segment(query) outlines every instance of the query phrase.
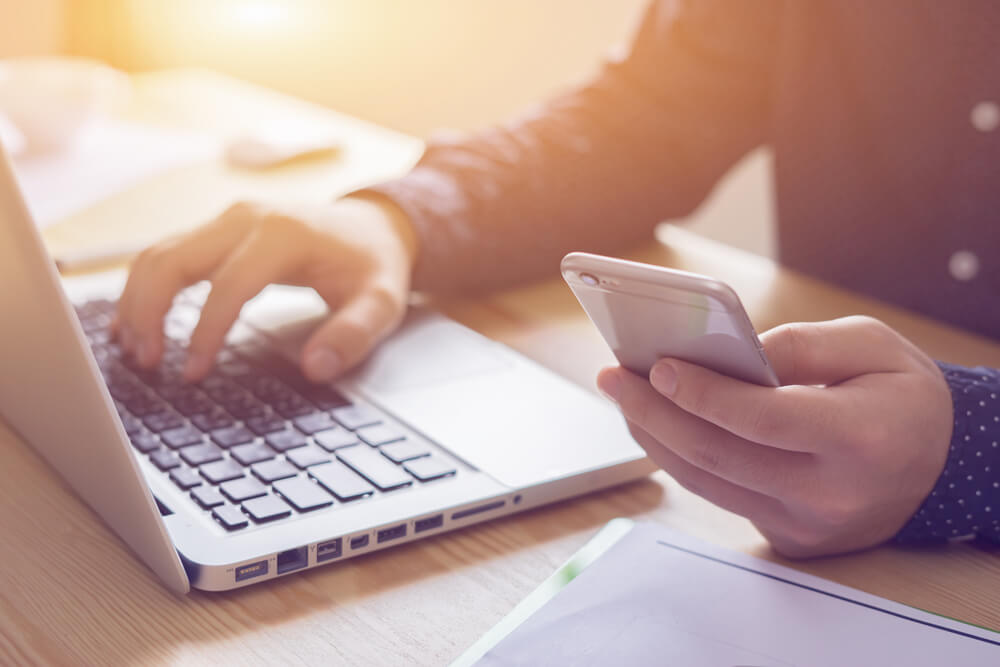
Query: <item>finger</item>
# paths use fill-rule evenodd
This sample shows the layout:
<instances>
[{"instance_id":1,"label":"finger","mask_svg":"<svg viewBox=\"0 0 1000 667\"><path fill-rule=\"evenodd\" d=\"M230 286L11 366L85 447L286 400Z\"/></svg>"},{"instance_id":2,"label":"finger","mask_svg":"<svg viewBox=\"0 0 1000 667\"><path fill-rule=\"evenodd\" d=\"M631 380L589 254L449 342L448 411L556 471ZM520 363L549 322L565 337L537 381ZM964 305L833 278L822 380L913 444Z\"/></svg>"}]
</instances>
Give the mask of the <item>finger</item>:
<instances>
[{"instance_id":1,"label":"finger","mask_svg":"<svg viewBox=\"0 0 1000 667\"><path fill-rule=\"evenodd\" d=\"M405 298L389 289L375 286L366 289L350 300L313 333L302 350L302 367L306 377L315 382L324 382L330 380L361 361L369 354L373 347L394 329L401 320L405 307Z\"/></svg>"},{"instance_id":2,"label":"finger","mask_svg":"<svg viewBox=\"0 0 1000 667\"><path fill-rule=\"evenodd\" d=\"M823 385L834 385L863 374L875 371L900 370L906 367L909 357L908 342L887 326L875 319L862 316L852 316L824 322L785 324L765 332L760 338L766 355L782 384Z\"/></svg>"},{"instance_id":3,"label":"finger","mask_svg":"<svg viewBox=\"0 0 1000 667\"><path fill-rule=\"evenodd\" d=\"M762 526L777 526L786 522L788 513L783 504L775 498L743 487L723 479L692 464L662 445L659 440L637 425L629 423L629 429L636 441L647 453L652 460L684 488L693 493L726 510L745 517Z\"/></svg>"},{"instance_id":4,"label":"finger","mask_svg":"<svg viewBox=\"0 0 1000 667\"><path fill-rule=\"evenodd\" d=\"M620 384L617 390L617 403L628 421L637 425L671 451L689 463L711 474L748 489L781 498L798 495L807 477L812 460L811 456L797 452L791 452L747 441L680 408L656 392L649 382L643 378L620 368L602 370L598 383L606 387L612 374Z\"/></svg>"},{"instance_id":5,"label":"finger","mask_svg":"<svg viewBox=\"0 0 1000 667\"><path fill-rule=\"evenodd\" d=\"M177 239L158 244L144 251L132 265L128 279L118 305L118 315L123 341L132 341L141 365L150 366L159 362L162 351L163 319L177 293L185 287L207 277L243 236L250 218L246 207L234 206L214 221Z\"/></svg>"},{"instance_id":6,"label":"finger","mask_svg":"<svg viewBox=\"0 0 1000 667\"><path fill-rule=\"evenodd\" d=\"M797 385L778 387L766 387L734 379L696 365L673 359L665 359L656 363L650 373L650 383L657 392L685 411L697 416L741 438L771 447L800 452L816 452L822 450L825 443L846 434L841 413L843 406L832 398L825 388Z\"/></svg>"},{"instance_id":7,"label":"finger","mask_svg":"<svg viewBox=\"0 0 1000 667\"><path fill-rule=\"evenodd\" d=\"M270 283L279 281L294 258L287 253L278 252L261 234L253 234L234 250L211 277L212 287L201 310L198 323L191 335L183 374L188 381L198 381L210 370L227 333L238 316L244 304L255 296Z\"/></svg>"}]
</instances>

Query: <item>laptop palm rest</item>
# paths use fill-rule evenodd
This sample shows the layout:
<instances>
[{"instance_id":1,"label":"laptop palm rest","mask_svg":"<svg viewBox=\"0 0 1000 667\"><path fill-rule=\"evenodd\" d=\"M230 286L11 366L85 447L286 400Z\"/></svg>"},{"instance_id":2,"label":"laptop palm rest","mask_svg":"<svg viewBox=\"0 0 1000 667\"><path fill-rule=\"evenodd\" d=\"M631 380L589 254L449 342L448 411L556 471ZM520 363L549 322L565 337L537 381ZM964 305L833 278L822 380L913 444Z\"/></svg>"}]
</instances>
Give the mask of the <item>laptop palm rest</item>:
<instances>
[{"instance_id":1,"label":"laptop palm rest","mask_svg":"<svg viewBox=\"0 0 1000 667\"><path fill-rule=\"evenodd\" d=\"M505 347L435 313L414 311L398 332L349 380L357 389L417 430L431 436L440 445L510 488L521 488L644 457L642 450L634 443L617 411L599 397L540 367Z\"/></svg>"}]
</instances>

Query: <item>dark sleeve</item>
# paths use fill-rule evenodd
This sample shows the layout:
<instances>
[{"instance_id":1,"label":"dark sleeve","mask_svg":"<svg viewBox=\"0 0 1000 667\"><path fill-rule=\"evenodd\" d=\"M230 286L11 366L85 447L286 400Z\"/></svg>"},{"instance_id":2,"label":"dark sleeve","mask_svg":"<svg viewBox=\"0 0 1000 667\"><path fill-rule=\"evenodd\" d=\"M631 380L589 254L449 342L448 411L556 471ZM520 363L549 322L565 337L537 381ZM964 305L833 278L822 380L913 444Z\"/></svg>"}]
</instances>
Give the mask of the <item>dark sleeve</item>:
<instances>
[{"instance_id":1,"label":"dark sleeve","mask_svg":"<svg viewBox=\"0 0 1000 667\"><path fill-rule=\"evenodd\" d=\"M766 141L771 55L776 33L777 4L770 2L732 2L725 0L656 1L649 7L630 51L623 60L608 63L593 81L501 127L454 139L432 141L420 162L407 176L371 189L393 199L412 219L421 249L413 280L415 289L438 292L479 291L556 273L560 257L569 250L611 252L649 238L658 221L686 215L700 203L724 171L749 150ZM558 28L553 29L552 48L559 48ZM572 30L570 20L561 29Z\"/></svg>"},{"instance_id":2,"label":"dark sleeve","mask_svg":"<svg viewBox=\"0 0 1000 667\"><path fill-rule=\"evenodd\" d=\"M979 367L971 369L939 362L952 393L955 419L950 449L944 469L929 496L896 537L896 541L902 543L940 542L949 539L975 536L993 542L1000 543L1000 431L1000 370Z\"/></svg>"}]
</instances>

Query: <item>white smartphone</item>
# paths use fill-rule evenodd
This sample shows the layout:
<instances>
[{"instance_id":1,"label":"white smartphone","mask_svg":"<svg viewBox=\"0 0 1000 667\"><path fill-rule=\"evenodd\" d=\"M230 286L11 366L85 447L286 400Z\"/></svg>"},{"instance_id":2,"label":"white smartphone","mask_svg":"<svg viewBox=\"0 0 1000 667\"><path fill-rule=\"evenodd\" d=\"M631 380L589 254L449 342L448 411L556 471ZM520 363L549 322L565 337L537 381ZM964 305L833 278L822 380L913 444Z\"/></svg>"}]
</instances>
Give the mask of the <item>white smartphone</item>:
<instances>
[{"instance_id":1,"label":"white smartphone","mask_svg":"<svg viewBox=\"0 0 1000 667\"><path fill-rule=\"evenodd\" d=\"M565 256L561 264L563 277L624 368L646 377L655 362L666 356L697 364L738 379L766 386L779 386L779 381L765 354L751 323L735 291L723 282L701 275L587 253L574 252Z\"/></svg>"}]
</instances>

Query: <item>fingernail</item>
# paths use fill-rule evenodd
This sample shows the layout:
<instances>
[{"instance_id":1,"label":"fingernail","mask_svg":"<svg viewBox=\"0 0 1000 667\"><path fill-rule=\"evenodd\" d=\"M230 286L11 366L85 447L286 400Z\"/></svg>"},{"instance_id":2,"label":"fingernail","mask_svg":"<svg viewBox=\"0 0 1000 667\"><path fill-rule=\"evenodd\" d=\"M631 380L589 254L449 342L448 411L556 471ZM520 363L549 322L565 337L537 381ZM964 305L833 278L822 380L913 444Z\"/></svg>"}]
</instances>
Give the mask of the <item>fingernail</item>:
<instances>
[{"instance_id":1,"label":"fingernail","mask_svg":"<svg viewBox=\"0 0 1000 667\"><path fill-rule=\"evenodd\" d=\"M611 400L617 403L621 389L621 380L615 371L603 373L598 379L598 387L601 392Z\"/></svg>"},{"instance_id":2,"label":"fingernail","mask_svg":"<svg viewBox=\"0 0 1000 667\"><path fill-rule=\"evenodd\" d=\"M664 362L659 362L651 368L650 378L650 382L657 391L666 396L671 396L675 393L677 386L677 373L676 369L672 364Z\"/></svg>"},{"instance_id":3,"label":"fingernail","mask_svg":"<svg viewBox=\"0 0 1000 667\"><path fill-rule=\"evenodd\" d=\"M310 351L305 360L306 368L313 380L327 380L331 379L339 373L342 368L342 362L338 353L329 348L320 346Z\"/></svg>"}]
</instances>

